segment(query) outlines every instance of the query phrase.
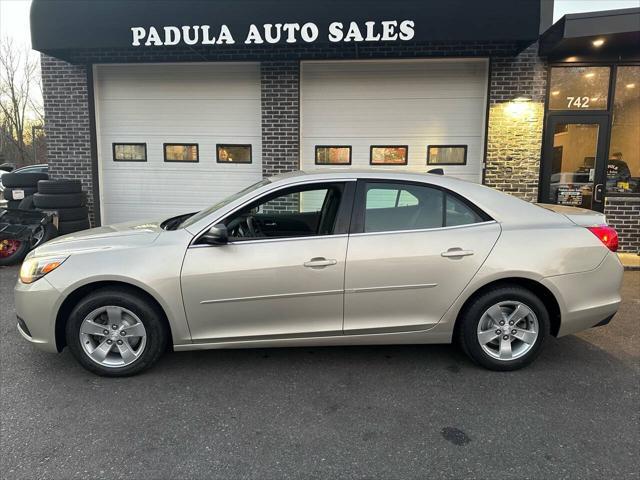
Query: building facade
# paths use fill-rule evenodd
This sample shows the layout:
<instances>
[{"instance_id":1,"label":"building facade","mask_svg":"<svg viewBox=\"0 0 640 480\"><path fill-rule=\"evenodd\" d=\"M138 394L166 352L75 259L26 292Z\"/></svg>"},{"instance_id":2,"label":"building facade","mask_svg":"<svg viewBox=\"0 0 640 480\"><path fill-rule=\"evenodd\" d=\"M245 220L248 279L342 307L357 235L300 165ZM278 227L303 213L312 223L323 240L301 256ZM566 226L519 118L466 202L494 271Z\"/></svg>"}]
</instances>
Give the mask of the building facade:
<instances>
[{"instance_id":1,"label":"building facade","mask_svg":"<svg viewBox=\"0 0 640 480\"><path fill-rule=\"evenodd\" d=\"M200 209L266 176L297 169L377 167L426 171L441 167L449 175L486 184L528 200L577 205L604 211L621 234L623 250L639 250L640 164L638 141L629 140L638 126L633 84L638 75L633 52L620 56L633 39L626 38L628 26L617 27L615 60L596 52L594 58L566 61L566 49L589 48L593 32L579 32L587 47L577 44L559 24L551 26L551 2L545 0L468 2L429 2L409 0L394 2L316 2L312 6L290 1L157 2L149 9L150 2L91 2L34 0L32 10L33 46L41 51L49 167L53 177L80 178L87 189L94 224L161 217ZM607 75L607 100L590 101L598 95L589 90ZM555 109L555 99L572 96L581 98L577 104ZM593 82L570 82L574 66L581 79L594 72ZM623 74L624 96L608 83ZM618 165L617 175L611 175L611 165ZM624 102L623 115L616 105Z\"/></svg>"}]
</instances>

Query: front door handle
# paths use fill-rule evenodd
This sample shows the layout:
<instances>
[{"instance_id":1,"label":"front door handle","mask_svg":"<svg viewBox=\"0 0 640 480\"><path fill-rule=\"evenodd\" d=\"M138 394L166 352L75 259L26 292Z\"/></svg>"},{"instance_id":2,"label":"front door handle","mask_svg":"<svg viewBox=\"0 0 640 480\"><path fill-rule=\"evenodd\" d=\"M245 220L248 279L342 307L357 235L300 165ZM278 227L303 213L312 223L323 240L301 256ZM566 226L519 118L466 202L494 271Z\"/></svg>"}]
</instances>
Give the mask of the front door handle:
<instances>
[{"instance_id":1,"label":"front door handle","mask_svg":"<svg viewBox=\"0 0 640 480\"><path fill-rule=\"evenodd\" d=\"M463 250L460 248L451 248L446 251L441 253L441 256L447 258L460 258L466 256L470 256L474 254L475 253L471 250Z\"/></svg>"},{"instance_id":2,"label":"front door handle","mask_svg":"<svg viewBox=\"0 0 640 480\"><path fill-rule=\"evenodd\" d=\"M304 263L304 267L311 268L323 268L329 266L336 265L338 260L332 259L327 259L323 257L315 257L310 260Z\"/></svg>"}]
</instances>

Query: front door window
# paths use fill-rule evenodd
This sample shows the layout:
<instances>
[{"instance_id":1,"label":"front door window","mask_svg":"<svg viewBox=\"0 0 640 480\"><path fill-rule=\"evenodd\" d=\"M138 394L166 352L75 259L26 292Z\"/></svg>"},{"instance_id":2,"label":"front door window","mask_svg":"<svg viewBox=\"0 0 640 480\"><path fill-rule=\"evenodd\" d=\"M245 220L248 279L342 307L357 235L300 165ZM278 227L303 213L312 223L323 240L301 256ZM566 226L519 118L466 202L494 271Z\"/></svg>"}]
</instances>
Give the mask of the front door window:
<instances>
[{"instance_id":1,"label":"front door window","mask_svg":"<svg viewBox=\"0 0 640 480\"><path fill-rule=\"evenodd\" d=\"M560 122L555 124L553 132L553 144L549 196L546 201L551 203L589 208L593 208L594 187L599 130L599 125L592 123L578 123Z\"/></svg>"}]
</instances>

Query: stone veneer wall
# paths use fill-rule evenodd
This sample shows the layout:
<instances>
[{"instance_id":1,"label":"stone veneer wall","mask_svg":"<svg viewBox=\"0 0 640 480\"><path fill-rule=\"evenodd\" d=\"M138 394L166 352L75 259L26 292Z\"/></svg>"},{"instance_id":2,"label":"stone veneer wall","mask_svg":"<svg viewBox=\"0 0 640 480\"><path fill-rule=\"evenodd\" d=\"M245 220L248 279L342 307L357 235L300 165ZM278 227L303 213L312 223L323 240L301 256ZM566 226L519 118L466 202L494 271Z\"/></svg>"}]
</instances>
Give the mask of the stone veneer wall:
<instances>
[{"instance_id":1,"label":"stone veneer wall","mask_svg":"<svg viewBox=\"0 0 640 480\"><path fill-rule=\"evenodd\" d=\"M486 165L484 183L489 186L515 195L529 201L536 201L538 197L538 189L544 118L544 104L546 88L546 70L544 60L537 56L537 44L534 44L516 57L497 57L491 59L491 68ZM527 101L513 101L519 97L525 97Z\"/></svg>"},{"instance_id":2,"label":"stone veneer wall","mask_svg":"<svg viewBox=\"0 0 640 480\"><path fill-rule=\"evenodd\" d=\"M619 250L625 252L640 253L640 197L607 197L605 204L605 213L608 223L616 229L619 235L620 246Z\"/></svg>"}]
</instances>

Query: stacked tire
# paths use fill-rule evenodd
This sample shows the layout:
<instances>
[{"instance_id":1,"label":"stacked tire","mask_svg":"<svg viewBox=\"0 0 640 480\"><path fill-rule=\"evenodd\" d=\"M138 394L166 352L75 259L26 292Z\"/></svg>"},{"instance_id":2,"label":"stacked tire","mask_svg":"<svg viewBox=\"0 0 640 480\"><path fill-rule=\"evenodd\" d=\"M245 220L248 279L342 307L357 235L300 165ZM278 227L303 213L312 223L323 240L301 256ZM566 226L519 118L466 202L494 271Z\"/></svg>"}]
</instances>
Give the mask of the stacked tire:
<instances>
[{"instance_id":1,"label":"stacked tire","mask_svg":"<svg viewBox=\"0 0 640 480\"><path fill-rule=\"evenodd\" d=\"M52 211L56 213L58 217L58 231L59 235L64 235L91 228L86 203L86 193L82 191L82 186L80 180L59 179L61 180L42 180L38 182L38 192L34 194L33 199L34 205L38 210L45 211Z\"/></svg>"},{"instance_id":2,"label":"stacked tire","mask_svg":"<svg viewBox=\"0 0 640 480\"><path fill-rule=\"evenodd\" d=\"M7 201L7 207L11 209L29 209L29 204L31 203L33 195L38 191L38 182L49 179L46 173L29 172L24 173L7 173L2 176L2 182L5 188L4 193L4 197Z\"/></svg>"}]
</instances>

